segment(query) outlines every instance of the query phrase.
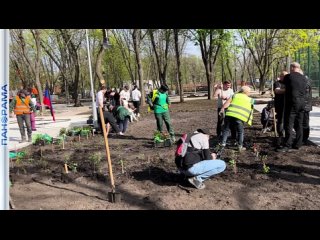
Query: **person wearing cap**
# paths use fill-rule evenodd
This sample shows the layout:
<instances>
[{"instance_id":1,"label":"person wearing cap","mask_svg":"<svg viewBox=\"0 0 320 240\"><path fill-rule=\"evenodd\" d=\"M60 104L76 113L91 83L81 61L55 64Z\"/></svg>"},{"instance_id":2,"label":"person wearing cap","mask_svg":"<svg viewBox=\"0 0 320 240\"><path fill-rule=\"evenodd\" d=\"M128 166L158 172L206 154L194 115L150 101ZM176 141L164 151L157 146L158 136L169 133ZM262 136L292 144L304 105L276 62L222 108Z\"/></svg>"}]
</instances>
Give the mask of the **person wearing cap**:
<instances>
[{"instance_id":1,"label":"person wearing cap","mask_svg":"<svg viewBox=\"0 0 320 240\"><path fill-rule=\"evenodd\" d=\"M237 142L239 151L246 150L243 146L244 134L244 123L246 123L250 126L252 125L254 104L264 103L268 103L268 101L260 100L255 100L249 97L251 90L249 86L242 86L239 92L233 95L233 97L227 100L221 109L219 115L225 115L225 122L224 126L222 139L221 146L224 147L226 146L226 143L229 133L231 127L235 127L237 134ZM225 108L226 112L224 113Z\"/></svg>"},{"instance_id":2,"label":"person wearing cap","mask_svg":"<svg viewBox=\"0 0 320 240\"><path fill-rule=\"evenodd\" d=\"M198 189L204 189L205 187L204 181L215 175L224 171L226 167L226 163L222 160L216 159L217 155L215 153L211 153L209 147L209 139L210 135L209 130L205 128L201 128L196 130L192 135L189 142L187 152L183 159L183 168L182 172L188 177L188 182Z\"/></svg>"},{"instance_id":3,"label":"person wearing cap","mask_svg":"<svg viewBox=\"0 0 320 240\"><path fill-rule=\"evenodd\" d=\"M12 113L13 111L16 116L20 131L21 137L22 138L20 142L20 143L25 142L26 142L26 137L24 123L24 121L27 129L28 141L29 142L33 141L32 140L32 130L31 126L30 113L36 111L35 107L31 100L31 99L26 90L22 89L18 93L16 97L11 102L9 107L10 117L13 117Z\"/></svg>"},{"instance_id":4,"label":"person wearing cap","mask_svg":"<svg viewBox=\"0 0 320 240\"><path fill-rule=\"evenodd\" d=\"M167 129L170 135L171 141L172 143L175 142L175 135L174 130L171 124L170 113L169 111L170 103L169 97L167 92L168 90L168 86L163 84L162 84L160 88L152 91L147 97L147 103L149 104L149 108L154 111L155 116L157 125L157 130L162 133L163 122L164 120Z\"/></svg>"}]
</instances>

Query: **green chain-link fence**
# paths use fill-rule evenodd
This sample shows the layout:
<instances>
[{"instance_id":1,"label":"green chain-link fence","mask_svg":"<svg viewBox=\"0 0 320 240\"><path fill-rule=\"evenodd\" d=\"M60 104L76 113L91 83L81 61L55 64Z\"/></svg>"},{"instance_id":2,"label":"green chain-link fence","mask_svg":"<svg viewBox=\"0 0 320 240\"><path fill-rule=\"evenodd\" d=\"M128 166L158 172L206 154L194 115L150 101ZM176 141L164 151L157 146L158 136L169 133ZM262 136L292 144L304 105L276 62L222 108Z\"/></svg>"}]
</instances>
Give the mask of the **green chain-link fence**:
<instances>
[{"instance_id":1,"label":"green chain-link fence","mask_svg":"<svg viewBox=\"0 0 320 240\"><path fill-rule=\"evenodd\" d=\"M320 66L320 41L318 49L311 49L310 47L302 49L301 49L295 53L295 61L300 63L301 67L305 74L306 75L312 80L312 96L315 97L319 97L320 95L320 70L319 72Z\"/></svg>"}]
</instances>

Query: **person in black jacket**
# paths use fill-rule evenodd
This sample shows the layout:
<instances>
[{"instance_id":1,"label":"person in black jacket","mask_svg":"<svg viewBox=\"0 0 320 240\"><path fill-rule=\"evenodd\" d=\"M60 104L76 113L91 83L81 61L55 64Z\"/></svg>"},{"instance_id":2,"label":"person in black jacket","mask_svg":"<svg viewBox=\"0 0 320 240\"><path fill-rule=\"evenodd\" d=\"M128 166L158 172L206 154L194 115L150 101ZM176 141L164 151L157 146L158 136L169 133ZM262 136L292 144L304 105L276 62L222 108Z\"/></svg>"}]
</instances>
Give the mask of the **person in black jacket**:
<instances>
[{"instance_id":1,"label":"person in black jacket","mask_svg":"<svg viewBox=\"0 0 320 240\"><path fill-rule=\"evenodd\" d=\"M311 79L309 79L306 75L307 82L305 94L305 104L303 114L303 123L302 121L303 134L302 141L304 145L308 145L308 140L310 133L310 127L309 123L310 121L309 114L310 116L310 111L312 111L312 86ZM298 122L295 122L295 127L294 127L297 132L297 126Z\"/></svg>"},{"instance_id":2,"label":"person in black jacket","mask_svg":"<svg viewBox=\"0 0 320 240\"><path fill-rule=\"evenodd\" d=\"M190 139L187 152L183 160L184 174L189 177L188 180L192 185L198 189L205 189L204 181L214 175L224 171L226 167L226 163L222 160L216 159L216 153L210 153L209 146L209 130L202 128L194 132Z\"/></svg>"},{"instance_id":3,"label":"person in black jacket","mask_svg":"<svg viewBox=\"0 0 320 240\"><path fill-rule=\"evenodd\" d=\"M281 152L285 152L294 150L298 150L302 145L303 133L303 126L302 128L305 103L305 91L307 84L307 80L305 76L301 73L300 64L296 62L290 63L290 74L288 74L284 77L285 91L285 104L284 121L285 133L284 148L277 150ZM293 128L296 124L296 139L292 145L293 132Z\"/></svg>"}]
</instances>

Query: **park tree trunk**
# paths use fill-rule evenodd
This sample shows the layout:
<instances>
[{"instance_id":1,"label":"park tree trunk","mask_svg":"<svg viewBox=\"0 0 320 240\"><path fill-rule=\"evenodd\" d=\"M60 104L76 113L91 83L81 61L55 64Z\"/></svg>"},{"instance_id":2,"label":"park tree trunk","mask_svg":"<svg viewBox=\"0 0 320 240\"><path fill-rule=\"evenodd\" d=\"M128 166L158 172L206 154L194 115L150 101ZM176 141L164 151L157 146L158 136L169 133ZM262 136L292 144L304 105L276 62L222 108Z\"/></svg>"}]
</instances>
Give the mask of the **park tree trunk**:
<instances>
[{"instance_id":1,"label":"park tree trunk","mask_svg":"<svg viewBox=\"0 0 320 240\"><path fill-rule=\"evenodd\" d=\"M141 29L134 29L132 33L132 36L134 48L138 69L139 85L141 93L141 105L144 106L145 104L145 93L143 79L143 70L140 55L140 45L142 37L141 34Z\"/></svg>"},{"instance_id":2,"label":"park tree trunk","mask_svg":"<svg viewBox=\"0 0 320 240\"><path fill-rule=\"evenodd\" d=\"M102 73L101 66L102 58L104 55L105 50L106 48L106 44L103 43L107 43L107 29L101 29L102 33L103 33L103 37L102 42L100 46L100 48L98 52L96 64L96 73L98 77L100 84L100 86L105 85L105 81Z\"/></svg>"},{"instance_id":3,"label":"park tree trunk","mask_svg":"<svg viewBox=\"0 0 320 240\"><path fill-rule=\"evenodd\" d=\"M79 59L76 45L75 44L69 31L65 29L60 29L61 34L66 46L67 46L73 66L74 66L74 73L73 92L74 106L77 107L81 106L80 100L78 94L79 82L80 74L80 70Z\"/></svg>"},{"instance_id":4,"label":"park tree trunk","mask_svg":"<svg viewBox=\"0 0 320 240\"><path fill-rule=\"evenodd\" d=\"M29 57L27 52L25 39L23 35L23 30L19 29L19 34L20 44L22 49L23 55L26 60L30 70L35 78L35 82L39 93L39 98L41 106L40 110L42 115L44 110L43 101L43 91L42 86L40 80L40 57L41 53L40 40L40 30L36 29L34 30L30 30L35 41L36 49L34 62L36 63L34 65Z\"/></svg>"},{"instance_id":5,"label":"park tree trunk","mask_svg":"<svg viewBox=\"0 0 320 240\"><path fill-rule=\"evenodd\" d=\"M181 70L180 54L179 47L179 29L173 29L174 35L174 42L176 57L177 66L177 70L178 84L179 88L180 102L184 102L183 93L182 79Z\"/></svg>"}]
</instances>

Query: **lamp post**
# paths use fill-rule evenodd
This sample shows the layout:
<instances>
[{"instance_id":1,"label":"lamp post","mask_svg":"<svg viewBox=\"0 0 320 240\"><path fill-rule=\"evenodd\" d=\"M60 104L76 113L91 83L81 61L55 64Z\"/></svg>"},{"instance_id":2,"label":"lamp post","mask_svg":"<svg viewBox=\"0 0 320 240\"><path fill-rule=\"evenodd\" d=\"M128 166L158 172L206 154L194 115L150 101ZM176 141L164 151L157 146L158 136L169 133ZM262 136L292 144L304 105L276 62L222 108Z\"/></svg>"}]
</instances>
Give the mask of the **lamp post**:
<instances>
[{"instance_id":1,"label":"lamp post","mask_svg":"<svg viewBox=\"0 0 320 240\"><path fill-rule=\"evenodd\" d=\"M95 100L94 90L92 74L91 60L90 55L89 42L88 33L87 29L85 30L86 34L87 49L88 59L89 69L90 79L91 91L92 103L93 119L93 123L95 127L97 124L97 114Z\"/></svg>"},{"instance_id":2,"label":"lamp post","mask_svg":"<svg viewBox=\"0 0 320 240\"><path fill-rule=\"evenodd\" d=\"M9 210L9 156L8 147L9 143L8 124L9 113L8 100L7 96L9 91L9 29L0 29L0 93L0 104L1 108L0 115L1 126L0 143L0 196L0 210Z\"/></svg>"}]
</instances>

